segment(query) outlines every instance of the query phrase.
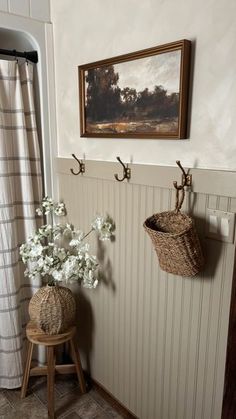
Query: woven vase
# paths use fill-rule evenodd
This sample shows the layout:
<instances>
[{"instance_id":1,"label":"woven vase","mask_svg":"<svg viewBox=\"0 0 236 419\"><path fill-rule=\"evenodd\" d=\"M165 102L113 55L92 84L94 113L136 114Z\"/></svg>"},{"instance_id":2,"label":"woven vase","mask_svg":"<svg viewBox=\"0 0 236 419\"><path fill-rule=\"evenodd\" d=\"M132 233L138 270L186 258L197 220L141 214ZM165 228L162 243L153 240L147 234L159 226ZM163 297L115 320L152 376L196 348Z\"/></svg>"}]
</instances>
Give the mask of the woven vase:
<instances>
[{"instance_id":1,"label":"woven vase","mask_svg":"<svg viewBox=\"0 0 236 419\"><path fill-rule=\"evenodd\" d=\"M167 211L161 213L155 214L147 219L144 224L145 229L151 238L153 244L158 258L161 269L172 274L184 276L194 276L202 270L204 264L204 260L198 236L195 227L193 219L187 215L180 212L172 211Z\"/></svg>"},{"instance_id":2,"label":"woven vase","mask_svg":"<svg viewBox=\"0 0 236 419\"><path fill-rule=\"evenodd\" d=\"M47 285L47 286L40 288L31 299L29 305L29 311L30 319L41 329L46 333L50 335L60 334L68 330L68 328L75 323L76 305L74 297L70 289L60 286L51 286Z\"/></svg>"}]
</instances>

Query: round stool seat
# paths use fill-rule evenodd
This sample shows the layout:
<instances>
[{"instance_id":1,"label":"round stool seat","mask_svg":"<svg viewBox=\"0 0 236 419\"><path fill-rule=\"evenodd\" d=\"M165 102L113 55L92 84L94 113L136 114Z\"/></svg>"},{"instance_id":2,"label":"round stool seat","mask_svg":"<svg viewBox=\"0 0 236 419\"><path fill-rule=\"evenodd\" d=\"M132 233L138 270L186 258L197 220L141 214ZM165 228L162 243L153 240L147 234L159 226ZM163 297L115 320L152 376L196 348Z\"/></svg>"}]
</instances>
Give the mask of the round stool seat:
<instances>
[{"instance_id":1,"label":"round stool seat","mask_svg":"<svg viewBox=\"0 0 236 419\"><path fill-rule=\"evenodd\" d=\"M70 327L65 333L54 335L49 335L47 334L36 326L34 322L31 321L27 324L26 329L26 335L29 341L35 344L47 346L54 346L59 345L68 341L72 339L74 336L76 332L76 327L74 326Z\"/></svg>"},{"instance_id":2,"label":"round stool seat","mask_svg":"<svg viewBox=\"0 0 236 419\"><path fill-rule=\"evenodd\" d=\"M37 327L34 322L30 321L26 327L26 334L28 341L28 346L25 369L23 377L21 392L21 398L24 398L26 394L28 384L29 376L47 375L48 412L48 416L50 419L54 419L55 415L54 410L54 377L56 373L63 374L76 373L78 378L82 394L86 393L86 384L84 379L82 367L79 353L75 338L76 331L76 327L74 326L70 328L64 333L56 335L48 335ZM56 364L56 346L64 343L68 341L70 347L73 364L59 365ZM42 345L46 347L47 359L47 366L38 366L31 368L31 364L33 349L34 345Z\"/></svg>"}]
</instances>

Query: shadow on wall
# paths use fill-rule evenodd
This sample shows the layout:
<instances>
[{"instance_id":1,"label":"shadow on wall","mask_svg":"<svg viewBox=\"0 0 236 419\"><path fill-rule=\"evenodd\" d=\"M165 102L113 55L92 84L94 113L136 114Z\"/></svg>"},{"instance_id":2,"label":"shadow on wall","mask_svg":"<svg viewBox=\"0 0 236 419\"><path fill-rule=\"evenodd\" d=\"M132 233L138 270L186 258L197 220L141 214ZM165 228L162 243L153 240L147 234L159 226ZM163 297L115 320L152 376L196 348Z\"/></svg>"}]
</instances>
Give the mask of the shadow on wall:
<instances>
[{"instance_id":1,"label":"shadow on wall","mask_svg":"<svg viewBox=\"0 0 236 419\"><path fill-rule=\"evenodd\" d=\"M203 279L210 281L215 277L220 260L224 247L224 243L220 239L218 240L206 238L206 232L209 231L209 225L208 221L206 217L200 217L194 214L194 212L196 205L196 193L189 193L187 196L187 206L188 210L187 212L194 220L197 232L201 243L203 254L205 260L205 264L202 273Z\"/></svg>"},{"instance_id":2,"label":"shadow on wall","mask_svg":"<svg viewBox=\"0 0 236 419\"><path fill-rule=\"evenodd\" d=\"M109 257L107 257L106 252L106 247L103 241L102 241L97 238L97 259L99 264L101 268L99 271L99 282L107 287L110 287L114 294L116 290L116 286L113 278L112 265ZM115 239L114 236L112 241L116 240Z\"/></svg>"},{"instance_id":3,"label":"shadow on wall","mask_svg":"<svg viewBox=\"0 0 236 419\"><path fill-rule=\"evenodd\" d=\"M224 249L224 243L220 241L208 238L205 238L205 232L207 228L207 223L205 218L194 217L195 222L197 230L200 234L199 233L199 238L201 243L203 255L205 260L205 264L202 272L203 280L210 281L214 280L218 267L220 263L221 256ZM204 228L204 232L203 235L199 232Z\"/></svg>"},{"instance_id":4,"label":"shadow on wall","mask_svg":"<svg viewBox=\"0 0 236 419\"><path fill-rule=\"evenodd\" d=\"M74 295L76 302L76 321L79 349L81 352L85 361L84 368L88 374L88 378L91 377L91 364L90 360L94 345L95 321L92 305L89 299L81 286L76 283L74 284L70 284L70 288ZM106 254L106 246L101 240L97 239L97 259L100 266L100 270L98 275L99 279L99 283L98 287L102 287L105 286L110 288L113 293L115 293L116 287L113 278L112 267L110 259ZM96 292L96 290L91 290L91 292Z\"/></svg>"},{"instance_id":5,"label":"shadow on wall","mask_svg":"<svg viewBox=\"0 0 236 419\"><path fill-rule=\"evenodd\" d=\"M73 289L76 302L76 319L79 319L76 323L77 327L78 338L79 350L83 353L86 364L85 368L89 376L91 375L91 367L90 362L91 354L93 347L93 339L95 326L94 321L94 316L91 303L85 294L78 285L76 293Z\"/></svg>"},{"instance_id":6,"label":"shadow on wall","mask_svg":"<svg viewBox=\"0 0 236 419\"><path fill-rule=\"evenodd\" d=\"M230 316L228 336L227 355L226 367L225 374L225 381L224 394L222 414L222 419L227 419L235 417L236 405L236 359L235 355L236 341L236 258L235 258L233 278L232 286L231 301Z\"/></svg>"}]
</instances>

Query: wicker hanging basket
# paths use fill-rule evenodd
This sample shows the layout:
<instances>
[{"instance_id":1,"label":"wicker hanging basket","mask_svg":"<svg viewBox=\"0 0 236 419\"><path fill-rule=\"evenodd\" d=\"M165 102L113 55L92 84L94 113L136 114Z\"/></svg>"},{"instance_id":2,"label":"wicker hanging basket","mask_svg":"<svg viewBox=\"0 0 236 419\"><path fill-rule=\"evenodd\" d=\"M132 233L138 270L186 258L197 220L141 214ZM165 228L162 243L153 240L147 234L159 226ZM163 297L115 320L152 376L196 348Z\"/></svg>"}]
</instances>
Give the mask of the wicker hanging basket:
<instances>
[{"instance_id":1,"label":"wicker hanging basket","mask_svg":"<svg viewBox=\"0 0 236 419\"><path fill-rule=\"evenodd\" d=\"M40 329L42 329L46 333L52 335L62 333L75 323L76 305L74 297L70 289L60 286L51 286L47 285L47 286L40 288L31 299L29 305L29 311L30 319L34 321Z\"/></svg>"},{"instance_id":2,"label":"wicker hanging basket","mask_svg":"<svg viewBox=\"0 0 236 419\"><path fill-rule=\"evenodd\" d=\"M168 211L155 214L148 218L144 223L144 227L150 236L159 260L159 263L162 270L173 274L184 276L193 276L202 270L204 264L204 260L198 236L195 227L193 219L187 215L180 212L180 209L184 200L184 186L178 187L174 184L176 188L176 206L174 211ZM180 190L182 194L180 198Z\"/></svg>"}]
</instances>

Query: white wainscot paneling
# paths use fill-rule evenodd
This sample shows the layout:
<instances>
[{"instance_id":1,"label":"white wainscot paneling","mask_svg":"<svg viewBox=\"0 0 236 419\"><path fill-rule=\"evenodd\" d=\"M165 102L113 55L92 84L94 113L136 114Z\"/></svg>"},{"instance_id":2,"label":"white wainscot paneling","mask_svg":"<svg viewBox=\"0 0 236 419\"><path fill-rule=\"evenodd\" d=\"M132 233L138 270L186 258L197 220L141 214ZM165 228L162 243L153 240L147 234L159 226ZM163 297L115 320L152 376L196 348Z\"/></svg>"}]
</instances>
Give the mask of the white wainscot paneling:
<instances>
[{"instance_id":1,"label":"white wainscot paneling","mask_svg":"<svg viewBox=\"0 0 236 419\"><path fill-rule=\"evenodd\" d=\"M0 0L0 11L2 11L7 12L8 10L8 1L6 0Z\"/></svg>"},{"instance_id":2,"label":"white wainscot paneling","mask_svg":"<svg viewBox=\"0 0 236 419\"><path fill-rule=\"evenodd\" d=\"M30 0L9 0L9 12L14 14L21 15L27 17L31 16L30 15Z\"/></svg>"},{"instance_id":3,"label":"white wainscot paneling","mask_svg":"<svg viewBox=\"0 0 236 419\"><path fill-rule=\"evenodd\" d=\"M45 22L49 22L50 20L50 0L30 0L31 2L31 10L30 8L31 17Z\"/></svg>"},{"instance_id":4,"label":"white wainscot paneling","mask_svg":"<svg viewBox=\"0 0 236 419\"><path fill-rule=\"evenodd\" d=\"M205 255L206 263L204 271L195 277L187 278L171 275L161 271L150 239L142 227L145 218L156 212L173 209L175 201L175 192L171 183L181 175L177 169L132 165L131 182L118 183L114 179L118 164L85 161L85 175L75 176L70 174L70 167L76 168L76 163L70 159L58 159L59 185L60 198L66 203L69 221L86 232L89 228L92 217L97 213L108 213L116 222L116 237L113 243L105 243L94 240L90 243L102 262L105 280L92 292L84 290L79 291L82 303L79 332L85 353L90 358L92 376L140 419L221 419L229 312L234 261L235 245L205 238L206 208L236 212L235 173L231 173L231 181L227 173L217 172L211 177L209 171L192 170L195 193L187 194L183 210L193 213Z\"/></svg>"}]
</instances>

